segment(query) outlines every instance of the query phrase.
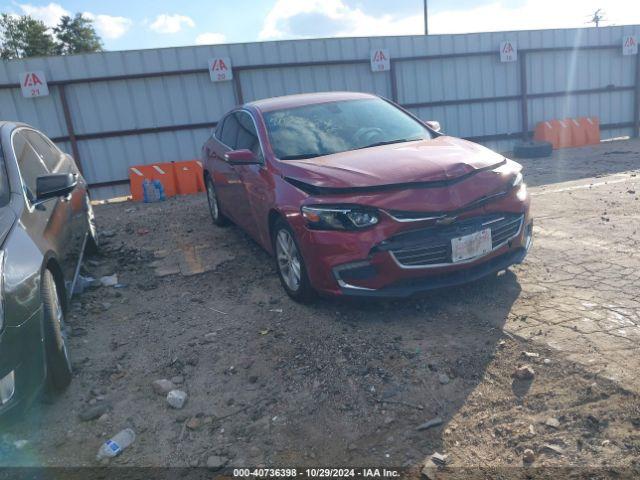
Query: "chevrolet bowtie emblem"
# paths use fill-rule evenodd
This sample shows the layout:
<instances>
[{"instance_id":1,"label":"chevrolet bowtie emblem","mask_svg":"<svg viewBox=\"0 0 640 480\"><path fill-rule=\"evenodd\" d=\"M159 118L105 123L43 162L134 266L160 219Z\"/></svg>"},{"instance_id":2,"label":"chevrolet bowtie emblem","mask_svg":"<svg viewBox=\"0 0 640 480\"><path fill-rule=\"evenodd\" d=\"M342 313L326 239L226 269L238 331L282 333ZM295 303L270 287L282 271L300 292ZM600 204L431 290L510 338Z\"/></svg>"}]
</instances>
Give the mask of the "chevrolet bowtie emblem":
<instances>
[{"instance_id":1,"label":"chevrolet bowtie emblem","mask_svg":"<svg viewBox=\"0 0 640 480\"><path fill-rule=\"evenodd\" d=\"M448 217L443 217L436 220L436 224L439 225L449 225L453 223L457 218L457 216L446 216Z\"/></svg>"}]
</instances>

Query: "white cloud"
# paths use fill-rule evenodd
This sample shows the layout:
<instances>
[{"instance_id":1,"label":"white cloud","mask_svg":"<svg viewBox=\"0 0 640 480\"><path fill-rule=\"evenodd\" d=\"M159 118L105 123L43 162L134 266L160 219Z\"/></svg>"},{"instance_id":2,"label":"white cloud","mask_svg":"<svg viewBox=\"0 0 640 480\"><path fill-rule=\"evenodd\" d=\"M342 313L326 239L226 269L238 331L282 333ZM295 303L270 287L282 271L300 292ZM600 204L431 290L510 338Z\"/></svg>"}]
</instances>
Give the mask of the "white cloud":
<instances>
[{"instance_id":1,"label":"white cloud","mask_svg":"<svg viewBox=\"0 0 640 480\"><path fill-rule=\"evenodd\" d=\"M102 38L109 39L116 39L122 37L131 27L133 23L131 19L125 17L113 16L101 14L95 14L88 12L84 12L84 16L92 20L93 20L96 31Z\"/></svg>"},{"instance_id":2,"label":"white cloud","mask_svg":"<svg viewBox=\"0 0 640 480\"><path fill-rule=\"evenodd\" d=\"M430 19L430 33L456 33L539 29L550 28L567 28L586 27L590 17L603 3L599 0L574 0L560 2L556 0L528 0L523 4L513 7L506 6L497 1L468 10L454 10L435 13ZM632 8L627 0L608 0L604 7L605 20L601 25L628 24L640 22L640 8Z\"/></svg>"},{"instance_id":3,"label":"white cloud","mask_svg":"<svg viewBox=\"0 0 640 480\"><path fill-rule=\"evenodd\" d=\"M397 18L387 14L378 16L369 15L358 8L351 8L344 4L342 0L310 0L303 2L295 0L277 0L273 8L267 15L259 36L260 40L325 36L354 36L377 35L410 34L420 32L422 15L418 14L412 16Z\"/></svg>"},{"instance_id":4,"label":"white cloud","mask_svg":"<svg viewBox=\"0 0 640 480\"><path fill-rule=\"evenodd\" d=\"M57 26L60 17L67 15L71 17L71 13L65 9L60 5L56 3L50 3L45 6L36 6L29 4L18 4L18 6L24 15L28 15L35 19L40 20L49 27Z\"/></svg>"},{"instance_id":5,"label":"white cloud","mask_svg":"<svg viewBox=\"0 0 640 480\"><path fill-rule=\"evenodd\" d=\"M134 23L129 18L99 14L94 14L90 12L84 12L83 15L87 18L93 20L96 31L102 37L106 39L115 39L124 35ZM45 6L36 6L29 4L17 4L23 14L28 15L36 19L41 21L50 28L56 26L62 16L68 16L72 17L75 15L56 3L50 3Z\"/></svg>"},{"instance_id":6,"label":"white cloud","mask_svg":"<svg viewBox=\"0 0 640 480\"><path fill-rule=\"evenodd\" d=\"M322 37L400 35L420 34L424 31L422 10L418 8L415 14L402 16L388 14L374 15L367 13L366 9L349 7L343 0L277 0L265 19L259 37L260 41L289 38ZM499 0L469 9L454 9L429 12L429 33L459 33L553 28L584 27L589 19L588 15L601 6L601 0L571 0L560 2L556 0L527 0L512 8ZM602 25L640 23L640 8L632 8L627 0L609 0L604 8L606 21Z\"/></svg>"},{"instance_id":7,"label":"white cloud","mask_svg":"<svg viewBox=\"0 0 640 480\"><path fill-rule=\"evenodd\" d=\"M180 32L184 27L191 28L195 27L195 22L190 17L182 15L176 14L171 15L167 14L159 14L150 25L149 28L157 33L168 34L172 34Z\"/></svg>"},{"instance_id":8,"label":"white cloud","mask_svg":"<svg viewBox=\"0 0 640 480\"><path fill-rule=\"evenodd\" d=\"M196 37L195 42L198 45L221 44L226 42L226 37L224 34L215 32L207 32L200 34Z\"/></svg>"}]
</instances>

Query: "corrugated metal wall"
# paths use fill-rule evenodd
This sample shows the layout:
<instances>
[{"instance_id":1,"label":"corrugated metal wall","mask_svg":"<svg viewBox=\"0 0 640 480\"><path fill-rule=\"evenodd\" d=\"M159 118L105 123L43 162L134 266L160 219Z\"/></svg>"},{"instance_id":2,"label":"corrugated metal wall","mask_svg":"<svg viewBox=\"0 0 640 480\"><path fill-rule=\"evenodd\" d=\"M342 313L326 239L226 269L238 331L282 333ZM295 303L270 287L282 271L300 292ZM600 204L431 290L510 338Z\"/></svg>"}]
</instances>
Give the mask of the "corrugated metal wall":
<instances>
[{"instance_id":1,"label":"corrugated metal wall","mask_svg":"<svg viewBox=\"0 0 640 480\"><path fill-rule=\"evenodd\" d=\"M636 57L622 55L622 36L629 34L640 36L638 25L600 28L487 33L477 34L304 40L211 46L199 46L6 61L0 62L0 84L17 84L21 71L44 70L49 82L206 68L209 58L230 56L234 67L244 67L238 77L244 101L292 93L335 90L365 91L391 97L393 88L389 72L372 73L367 63L324 66L292 66L253 70L245 68L254 65L368 59L372 48L387 48L394 62L398 103L405 104L502 96L518 96L520 92L519 62L500 63L498 50L501 40L516 41L519 50L528 49L620 45L620 49L530 52L526 56L527 88L530 95L568 90L635 86ZM115 80L68 84L65 88L76 135L215 122L236 103L233 82L212 83L206 71L151 78ZM79 140L78 144L85 175L92 184L126 179L128 165L197 158L202 144L209 134L208 127L165 132ZM439 120L448 134L464 137L472 137L521 132L521 102L517 99L500 101L411 108L421 118ZM634 90L528 99L529 129L541 120L587 115L598 116L604 124L630 123L634 118ZM24 99L18 87L0 89L0 118L19 120L33 125L53 137L66 137L68 133L57 85L51 85L49 97ZM456 54L495 50L492 55L397 61L400 57ZM511 147L512 139L484 142L494 149L505 151ZM631 127L604 131L605 136L630 135ZM123 190L111 188L102 193L109 196ZM70 143L60 142L62 149L70 151Z\"/></svg>"}]
</instances>

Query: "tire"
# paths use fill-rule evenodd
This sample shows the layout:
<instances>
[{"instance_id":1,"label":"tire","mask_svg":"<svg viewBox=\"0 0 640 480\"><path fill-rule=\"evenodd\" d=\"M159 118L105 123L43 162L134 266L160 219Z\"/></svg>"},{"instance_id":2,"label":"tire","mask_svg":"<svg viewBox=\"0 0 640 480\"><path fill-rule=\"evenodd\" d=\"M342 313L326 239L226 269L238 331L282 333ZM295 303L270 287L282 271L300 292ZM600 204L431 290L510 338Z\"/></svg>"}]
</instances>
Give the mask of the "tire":
<instances>
[{"instance_id":1,"label":"tire","mask_svg":"<svg viewBox=\"0 0 640 480\"><path fill-rule=\"evenodd\" d=\"M295 301L301 303L309 303L315 299L316 293L310 283L307 273L306 267L296 240L293 231L285 221L279 218L276 222L272 231L272 239L276 268L281 283L287 294Z\"/></svg>"},{"instance_id":2,"label":"tire","mask_svg":"<svg viewBox=\"0 0 640 480\"><path fill-rule=\"evenodd\" d=\"M94 237L90 231L88 234L86 243L85 248L85 252L90 255L96 255L100 253L100 249L97 237Z\"/></svg>"},{"instance_id":3,"label":"tire","mask_svg":"<svg viewBox=\"0 0 640 480\"><path fill-rule=\"evenodd\" d=\"M553 147L552 143L532 140L520 142L514 146L513 153L515 158L538 158L547 157L552 154Z\"/></svg>"},{"instance_id":4,"label":"tire","mask_svg":"<svg viewBox=\"0 0 640 480\"><path fill-rule=\"evenodd\" d=\"M205 178L205 183L207 195L207 199L210 213L212 218L213 223L218 226L227 226L230 222L228 218L222 213L219 200L215 192L215 188L210 176L206 175Z\"/></svg>"},{"instance_id":5,"label":"tire","mask_svg":"<svg viewBox=\"0 0 640 480\"><path fill-rule=\"evenodd\" d=\"M87 240L85 246L85 252L91 255L98 254L100 249L99 244L99 238L95 221L95 217L93 209L90 200L89 196L87 194L86 198L87 206L87 222L89 227L88 232Z\"/></svg>"},{"instance_id":6,"label":"tire","mask_svg":"<svg viewBox=\"0 0 640 480\"><path fill-rule=\"evenodd\" d=\"M62 391L68 386L72 378L72 372L71 363L66 344L66 335L64 331L64 312L62 306L62 300L53 276L50 270L45 270L42 280L43 323L45 355L47 367L47 382L50 388L55 391Z\"/></svg>"}]
</instances>

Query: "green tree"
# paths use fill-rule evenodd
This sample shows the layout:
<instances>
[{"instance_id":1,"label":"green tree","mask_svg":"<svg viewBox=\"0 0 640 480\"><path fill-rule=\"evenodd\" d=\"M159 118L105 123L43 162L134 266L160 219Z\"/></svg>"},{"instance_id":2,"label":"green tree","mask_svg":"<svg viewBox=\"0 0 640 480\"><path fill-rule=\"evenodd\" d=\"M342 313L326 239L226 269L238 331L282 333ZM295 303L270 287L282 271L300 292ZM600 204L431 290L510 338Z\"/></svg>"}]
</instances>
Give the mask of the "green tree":
<instances>
[{"instance_id":1,"label":"green tree","mask_svg":"<svg viewBox=\"0 0 640 480\"><path fill-rule=\"evenodd\" d=\"M77 13L74 18L67 16L61 17L59 24L52 29L57 39L56 49L56 53L60 55L94 52L98 52L103 50L101 40L94 29L92 20L83 16L81 13Z\"/></svg>"},{"instance_id":2,"label":"green tree","mask_svg":"<svg viewBox=\"0 0 640 480\"><path fill-rule=\"evenodd\" d=\"M3 13L0 17L0 58L7 59L51 55L55 54L55 44L53 38L44 23L34 19L29 16L15 16Z\"/></svg>"}]
</instances>

